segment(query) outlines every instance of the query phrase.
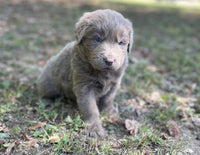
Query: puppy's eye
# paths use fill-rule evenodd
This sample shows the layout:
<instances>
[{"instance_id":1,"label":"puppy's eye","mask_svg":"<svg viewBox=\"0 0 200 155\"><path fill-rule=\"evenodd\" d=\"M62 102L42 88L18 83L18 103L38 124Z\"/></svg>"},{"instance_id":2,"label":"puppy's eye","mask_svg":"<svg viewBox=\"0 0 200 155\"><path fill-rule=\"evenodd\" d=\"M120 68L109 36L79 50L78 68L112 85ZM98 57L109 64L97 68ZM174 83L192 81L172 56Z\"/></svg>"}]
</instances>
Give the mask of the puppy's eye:
<instances>
[{"instance_id":1,"label":"puppy's eye","mask_svg":"<svg viewBox=\"0 0 200 155\"><path fill-rule=\"evenodd\" d=\"M97 42L101 42L101 40L98 36L95 40Z\"/></svg>"},{"instance_id":2,"label":"puppy's eye","mask_svg":"<svg viewBox=\"0 0 200 155\"><path fill-rule=\"evenodd\" d=\"M121 41L117 44L121 46L124 45L126 44L122 41Z\"/></svg>"}]
</instances>

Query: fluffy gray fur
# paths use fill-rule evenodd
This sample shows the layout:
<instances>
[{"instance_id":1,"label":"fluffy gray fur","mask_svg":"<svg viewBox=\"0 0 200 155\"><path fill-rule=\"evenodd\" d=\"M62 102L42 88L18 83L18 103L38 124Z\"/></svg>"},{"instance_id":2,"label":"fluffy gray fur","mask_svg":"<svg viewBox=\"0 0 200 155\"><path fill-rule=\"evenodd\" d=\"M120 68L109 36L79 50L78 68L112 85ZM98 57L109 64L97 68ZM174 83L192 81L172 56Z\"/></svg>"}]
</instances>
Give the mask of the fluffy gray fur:
<instances>
[{"instance_id":1,"label":"fluffy gray fur","mask_svg":"<svg viewBox=\"0 0 200 155\"><path fill-rule=\"evenodd\" d=\"M51 58L46 65L38 80L38 90L39 94L42 99L52 99L61 96L72 99L75 99L82 114L84 119L87 123L87 133L91 136L97 137L98 136L104 136L105 132L101 124L99 116L99 111L105 111L110 117L117 115L117 111L112 104L123 75L128 63L127 54L131 49L133 41L133 34L132 23L118 12L107 9L105 10L98 10L86 13L82 16L76 24L76 40L68 44L56 55Z\"/></svg>"}]
</instances>

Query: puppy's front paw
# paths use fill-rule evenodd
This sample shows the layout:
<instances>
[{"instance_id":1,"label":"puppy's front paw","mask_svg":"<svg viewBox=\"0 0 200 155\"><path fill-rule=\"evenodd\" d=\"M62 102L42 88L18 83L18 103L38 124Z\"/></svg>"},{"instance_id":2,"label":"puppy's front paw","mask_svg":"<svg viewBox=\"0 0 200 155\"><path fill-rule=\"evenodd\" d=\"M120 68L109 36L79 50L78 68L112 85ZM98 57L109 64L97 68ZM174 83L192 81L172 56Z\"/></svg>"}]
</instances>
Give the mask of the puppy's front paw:
<instances>
[{"instance_id":1,"label":"puppy's front paw","mask_svg":"<svg viewBox=\"0 0 200 155\"><path fill-rule=\"evenodd\" d=\"M106 134L106 132L103 128L100 122L96 121L98 122L91 122L93 123L88 122L87 125L86 132L88 136L93 137L104 137Z\"/></svg>"},{"instance_id":2,"label":"puppy's front paw","mask_svg":"<svg viewBox=\"0 0 200 155\"><path fill-rule=\"evenodd\" d=\"M105 109L104 110L104 111L109 118L114 118L118 117L118 109L113 106L110 107Z\"/></svg>"}]
</instances>

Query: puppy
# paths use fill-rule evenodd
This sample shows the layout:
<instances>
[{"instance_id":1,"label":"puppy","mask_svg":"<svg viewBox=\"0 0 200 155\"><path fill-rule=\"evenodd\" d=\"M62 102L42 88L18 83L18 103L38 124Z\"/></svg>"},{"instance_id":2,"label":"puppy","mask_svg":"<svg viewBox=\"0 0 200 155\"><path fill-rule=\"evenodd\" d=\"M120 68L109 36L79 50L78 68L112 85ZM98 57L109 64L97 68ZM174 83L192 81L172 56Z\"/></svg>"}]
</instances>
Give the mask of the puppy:
<instances>
[{"instance_id":1,"label":"puppy","mask_svg":"<svg viewBox=\"0 0 200 155\"><path fill-rule=\"evenodd\" d=\"M89 136L98 137L104 136L105 133L99 117L99 111L105 111L109 117L117 116L117 111L112 104L123 75L128 63L127 52L131 51L133 40L133 31L132 24L129 20L125 18L119 13L113 10L105 9L107 10L101 10L85 13L76 24L75 34L76 36L76 40L68 44L55 56L50 59L46 65L38 80L38 90L39 94L42 99L53 99L60 96L63 96L70 99L75 99L78 105L80 111L84 119L87 123L87 132Z\"/></svg>"}]
</instances>

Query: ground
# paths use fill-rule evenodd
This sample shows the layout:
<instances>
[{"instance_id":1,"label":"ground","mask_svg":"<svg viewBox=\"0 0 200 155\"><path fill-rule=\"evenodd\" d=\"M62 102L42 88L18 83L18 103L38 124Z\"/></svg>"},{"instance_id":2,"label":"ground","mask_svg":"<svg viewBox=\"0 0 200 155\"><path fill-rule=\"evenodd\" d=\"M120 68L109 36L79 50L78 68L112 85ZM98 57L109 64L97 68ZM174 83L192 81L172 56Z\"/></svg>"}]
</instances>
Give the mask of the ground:
<instances>
[{"instance_id":1,"label":"ground","mask_svg":"<svg viewBox=\"0 0 200 155\"><path fill-rule=\"evenodd\" d=\"M76 0L72 1L52 0L0 0L0 7L0 126L0 154L139 154L169 154L191 154L197 155L200 147L200 68L200 13L197 12L199 8L185 7L179 7L173 4L160 2L155 5L153 3L147 5L135 0L122 2L115 0L105 2L97 0L92 2L87 0L83 1ZM133 49L129 56L129 66L123 79L122 85L113 104L118 107L120 118L110 120L103 113L101 117L103 125L108 132L108 136L104 138L89 138L84 133L85 124L82 120L79 112L75 103L71 103L58 99L54 104L46 105L39 100L36 89L36 80L47 60L61 50L67 42L74 40L74 25L83 12L94 10L101 8L111 8L117 10L133 22L135 36Z\"/></svg>"}]
</instances>

